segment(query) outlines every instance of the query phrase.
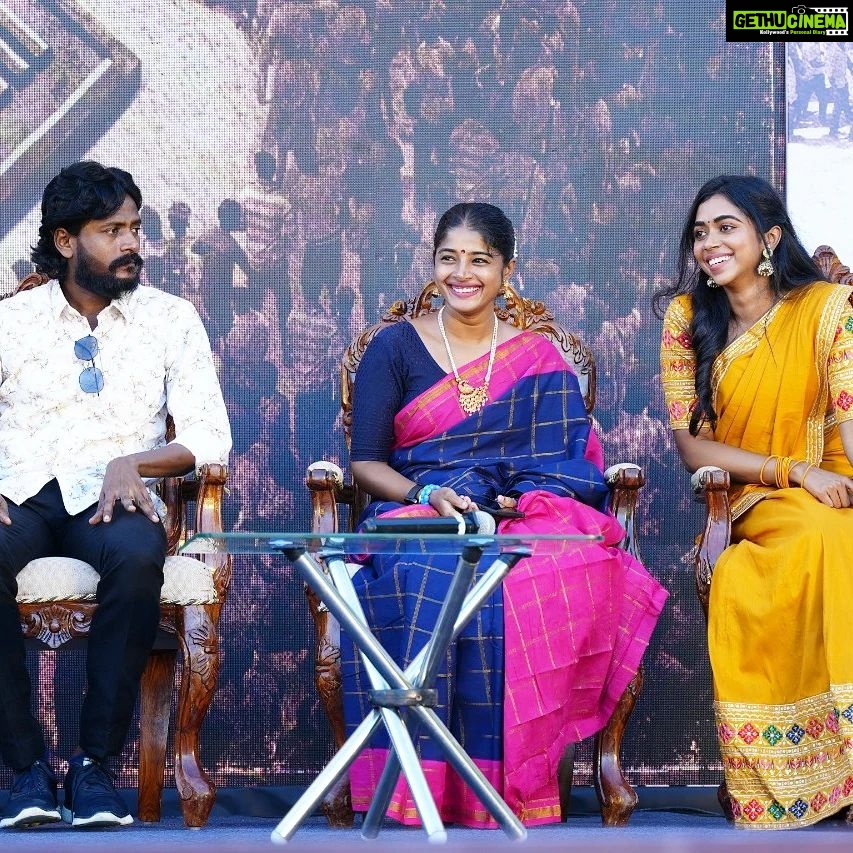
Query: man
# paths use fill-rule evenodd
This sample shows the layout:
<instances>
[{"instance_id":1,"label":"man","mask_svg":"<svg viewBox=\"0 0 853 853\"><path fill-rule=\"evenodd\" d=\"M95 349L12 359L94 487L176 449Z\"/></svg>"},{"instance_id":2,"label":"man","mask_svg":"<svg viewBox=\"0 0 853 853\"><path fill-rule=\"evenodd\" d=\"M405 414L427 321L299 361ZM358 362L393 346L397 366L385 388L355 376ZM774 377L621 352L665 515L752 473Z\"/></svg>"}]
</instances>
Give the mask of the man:
<instances>
[{"instance_id":1,"label":"man","mask_svg":"<svg viewBox=\"0 0 853 853\"><path fill-rule=\"evenodd\" d=\"M840 42L830 42L825 45L828 81L830 86L830 99L832 106L832 115L830 121L830 138L840 139L841 120L843 115L848 123L853 119L853 109L851 109L848 80L848 64L853 68L853 53L849 44L844 44ZM847 138L852 138L849 130Z\"/></svg>"},{"instance_id":2,"label":"man","mask_svg":"<svg viewBox=\"0 0 853 853\"><path fill-rule=\"evenodd\" d=\"M131 824L132 819L104 765L105 759L122 751L141 677L158 628L160 591L167 546L158 500L148 486L162 476L186 474L202 463L225 462L231 445L230 430L208 340L198 314L189 302L151 287L140 287L140 191L128 172L83 161L63 169L46 187L41 206L42 222L31 260L51 281L0 302L0 755L15 774L0 827L18 827L61 820L83 827ZM47 760L43 733L30 711L30 686L16 601L16 576L31 559L59 554L91 563L100 576L87 653L87 689L81 712L79 747L70 758L61 809L56 798L57 779ZM165 431L167 413L174 419L176 437L167 444Z\"/></svg>"},{"instance_id":3,"label":"man","mask_svg":"<svg viewBox=\"0 0 853 853\"><path fill-rule=\"evenodd\" d=\"M315 137L316 129L316 92L317 86L316 51L305 50L307 46L318 42L312 30L312 14L309 4L288 2L273 4L265 34L259 46L258 101L269 106L261 147L275 154L278 170L276 181L282 183L288 167L289 152L292 152L292 162L299 171L314 171L316 167Z\"/></svg>"},{"instance_id":4,"label":"man","mask_svg":"<svg viewBox=\"0 0 853 853\"><path fill-rule=\"evenodd\" d=\"M818 123L822 126L826 124L829 91L826 82L826 62L824 52L824 45L818 42L804 42L792 48L795 67L797 71L797 100L795 104L794 125L801 126L810 119L809 106L812 96L816 98L818 105Z\"/></svg>"},{"instance_id":5,"label":"man","mask_svg":"<svg viewBox=\"0 0 853 853\"><path fill-rule=\"evenodd\" d=\"M282 326L291 307L291 294L289 268L290 243L295 234L295 219L289 198L274 186L276 164L274 156L265 150L255 152L254 163L257 178L246 187L240 200L243 211L246 236L246 251L252 270L249 286L256 292L258 302L264 312L271 316L282 316Z\"/></svg>"},{"instance_id":6,"label":"man","mask_svg":"<svg viewBox=\"0 0 853 853\"><path fill-rule=\"evenodd\" d=\"M246 253L233 236L233 232L245 230L244 216L241 204L234 199L226 198L219 205L217 211L219 226L203 233L192 245L192 252L200 256L201 264L199 291L199 303L214 347L218 352L222 340L231 328L240 294L236 293L235 282L235 268L241 269L251 290L253 281L251 268Z\"/></svg>"},{"instance_id":7,"label":"man","mask_svg":"<svg viewBox=\"0 0 853 853\"><path fill-rule=\"evenodd\" d=\"M176 295L188 294L197 288L197 281L193 277L194 268L191 262L190 254L192 241L188 234L191 209L186 202L176 201L169 208L167 216L173 235L172 239L167 240L163 257L164 267L163 289Z\"/></svg>"}]
</instances>

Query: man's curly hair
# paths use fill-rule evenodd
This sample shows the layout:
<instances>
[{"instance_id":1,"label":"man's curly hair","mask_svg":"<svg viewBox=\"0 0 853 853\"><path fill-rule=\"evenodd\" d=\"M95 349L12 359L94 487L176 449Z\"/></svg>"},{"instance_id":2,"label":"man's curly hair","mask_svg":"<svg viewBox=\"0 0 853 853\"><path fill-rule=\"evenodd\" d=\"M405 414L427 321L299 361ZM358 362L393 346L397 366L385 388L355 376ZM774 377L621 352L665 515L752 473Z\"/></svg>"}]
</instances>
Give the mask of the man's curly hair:
<instances>
[{"instance_id":1,"label":"man's curly hair","mask_svg":"<svg viewBox=\"0 0 853 853\"><path fill-rule=\"evenodd\" d=\"M117 210L124 202L126 196L130 196L139 209L142 205L141 192L128 172L115 167L106 167L96 161L82 161L62 169L49 183L45 189L41 205L41 222L38 241L31 249L31 259L38 272L62 281L67 270L67 261L58 251L54 242L54 231L61 227L76 236L87 222L96 219L104 219Z\"/></svg>"}]
</instances>

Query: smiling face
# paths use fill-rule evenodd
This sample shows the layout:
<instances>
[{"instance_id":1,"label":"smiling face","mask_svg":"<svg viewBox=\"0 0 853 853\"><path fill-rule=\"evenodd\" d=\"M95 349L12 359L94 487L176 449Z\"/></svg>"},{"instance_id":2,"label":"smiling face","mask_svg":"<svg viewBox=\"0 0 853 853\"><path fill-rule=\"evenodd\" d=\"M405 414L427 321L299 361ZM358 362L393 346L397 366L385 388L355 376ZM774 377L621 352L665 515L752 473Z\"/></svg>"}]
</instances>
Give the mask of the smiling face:
<instances>
[{"instance_id":1,"label":"smiling face","mask_svg":"<svg viewBox=\"0 0 853 853\"><path fill-rule=\"evenodd\" d=\"M448 230L436 250L434 258L434 278L449 309L459 314L472 315L484 310L493 311L493 303L499 294L505 277L510 275L514 266L514 259L507 264L499 251L488 246L479 232L462 225Z\"/></svg>"},{"instance_id":2,"label":"smiling face","mask_svg":"<svg viewBox=\"0 0 853 853\"><path fill-rule=\"evenodd\" d=\"M695 260L704 272L722 287L737 287L757 284L761 279L756 271L761 260L764 243L753 222L723 194L716 194L707 199L698 207L693 229L693 252ZM778 239L775 227L764 236L768 246L774 249Z\"/></svg>"}]
</instances>

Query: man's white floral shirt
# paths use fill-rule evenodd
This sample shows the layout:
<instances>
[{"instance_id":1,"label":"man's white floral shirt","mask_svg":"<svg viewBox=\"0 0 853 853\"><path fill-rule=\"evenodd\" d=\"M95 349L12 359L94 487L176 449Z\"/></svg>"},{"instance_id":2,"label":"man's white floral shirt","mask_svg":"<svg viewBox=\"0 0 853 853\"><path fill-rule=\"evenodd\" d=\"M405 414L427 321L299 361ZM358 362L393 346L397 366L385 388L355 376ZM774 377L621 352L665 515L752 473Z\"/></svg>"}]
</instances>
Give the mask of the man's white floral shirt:
<instances>
[{"instance_id":1,"label":"man's white floral shirt","mask_svg":"<svg viewBox=\"0 0 853 853\"><path fill-rule=\"evenodd\" d=\"M33 496L51 479L57 479L67 511L73 515L98 502L107 463L117 457L165 446L166 413L173 415L176 432L174 442L188 448L197 464L226 462L232 437L207 334L192 303L145 285L112 301L99 315L94 331L84 317L68 304L56 280L0 301L0 494L18 504ZM75 341L92 334L99 345L93 364L103 372L103 389L98 393L83 392L79 375L92 363L76 358Z\"/></svg>"}]
</instances>

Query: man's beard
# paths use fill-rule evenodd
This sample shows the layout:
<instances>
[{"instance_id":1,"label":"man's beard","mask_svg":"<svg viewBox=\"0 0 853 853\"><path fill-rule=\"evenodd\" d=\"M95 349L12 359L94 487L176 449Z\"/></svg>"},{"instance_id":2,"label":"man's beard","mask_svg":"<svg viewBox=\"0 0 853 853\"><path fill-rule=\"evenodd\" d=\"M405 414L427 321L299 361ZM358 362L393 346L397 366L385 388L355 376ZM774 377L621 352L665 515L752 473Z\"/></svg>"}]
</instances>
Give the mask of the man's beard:
<instances>
[{"instance_id":1,"label":"man's beard","mask_svg":"<svg viewBox=\"0 0 853 853\"><path fill-rule=\"evenodd\" d=\"M78 253L77 264L75 270L75 281L82 288L100 297L114 299L137 288L140 282L140 277L143 264L143 259L136 253L121 256L109 265L107 272L98 272L90 260L91 256L81 248ZM115 271L129 264L134 264L136 268L134 275L130 278L121 278L115 275Z\"/></svg>"}]
</instances>

